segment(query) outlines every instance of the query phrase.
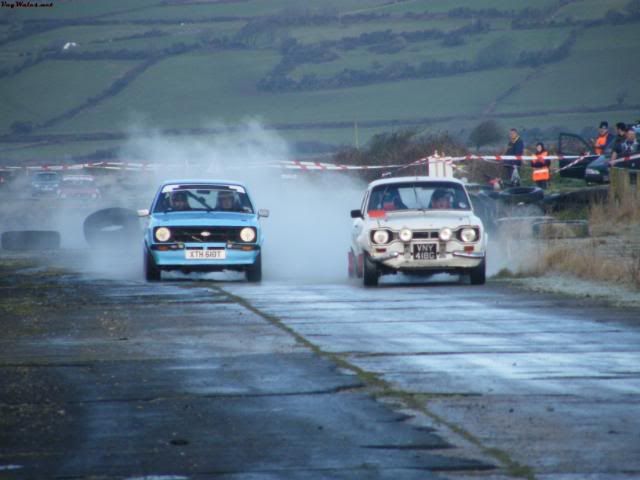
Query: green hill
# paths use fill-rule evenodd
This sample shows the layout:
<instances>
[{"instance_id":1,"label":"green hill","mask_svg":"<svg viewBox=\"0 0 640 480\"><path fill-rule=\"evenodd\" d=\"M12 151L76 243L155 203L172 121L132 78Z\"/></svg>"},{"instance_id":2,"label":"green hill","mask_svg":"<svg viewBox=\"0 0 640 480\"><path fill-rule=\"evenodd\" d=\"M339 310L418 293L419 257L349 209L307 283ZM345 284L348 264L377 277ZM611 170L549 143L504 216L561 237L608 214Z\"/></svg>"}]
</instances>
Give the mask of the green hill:
<instances>
[{"instance_id":1,"label":"green hill","mask_svg":"<svg viewBox=\"0 0 640 480\"><path fill-rule=\"evenodd\" d=\"M303 3L292 0L114 0L107 2L54 0L49 8L0 8L0 162L7 163L46 156L54 158L116 148L134 126L168 130L177 135L206 135L220 122L231 124L256 117L291 141L330 145L353 145L356 129L361 144L377 133L406 127L451 133L465 140L472 127L485 118L496 118L502 125L536 130L537 135L551 138L558 129L578 131L595 126L601 119L631 121L640 118L640 66L635 58L640 46L640 0L450 0L329 0Z\"/></svg>"}]
</instances>

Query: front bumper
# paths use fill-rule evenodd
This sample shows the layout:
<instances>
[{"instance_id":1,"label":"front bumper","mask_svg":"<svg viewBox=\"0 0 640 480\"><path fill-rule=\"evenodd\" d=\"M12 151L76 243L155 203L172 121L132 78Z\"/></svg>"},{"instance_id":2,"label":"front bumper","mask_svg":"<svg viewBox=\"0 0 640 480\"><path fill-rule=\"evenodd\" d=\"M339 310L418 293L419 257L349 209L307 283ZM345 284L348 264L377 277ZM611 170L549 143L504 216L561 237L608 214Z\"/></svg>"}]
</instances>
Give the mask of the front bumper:
<instances>
[{"instance_id":1,"label":"front bumper","mask_svg":"<svg viewBox=\"0 0 640 480\"><path fill-rule=\"evenodd\" d=\"M255 244L245 245L219 243L175 244L160 244L154 243L147 247L156 265L162 269L169 270L215 271L228 270L244 270L249 266L254 264L260 254L260 246ZM225 259L186 259L187 250L224 250Z\"/></svg>"},{"instance_id":2,"label":"front bumper","mask_svg":"<svg viewBox=\"0 0 640 480\"><path fill-rule=\"evenodd\" d=\"M369 250L370 259L385 270L392 271L429 271L434 272L461 271L476 267L482 263L486 255L484 248L480 244L473 245L474 250L465 252L465 245L455 242L438 242L437 258L426 260L413 258L413 243L405 244L395 242L387 247L387 251L383 252L378 251L378 246Z\"/></svg>"}]
</instances>

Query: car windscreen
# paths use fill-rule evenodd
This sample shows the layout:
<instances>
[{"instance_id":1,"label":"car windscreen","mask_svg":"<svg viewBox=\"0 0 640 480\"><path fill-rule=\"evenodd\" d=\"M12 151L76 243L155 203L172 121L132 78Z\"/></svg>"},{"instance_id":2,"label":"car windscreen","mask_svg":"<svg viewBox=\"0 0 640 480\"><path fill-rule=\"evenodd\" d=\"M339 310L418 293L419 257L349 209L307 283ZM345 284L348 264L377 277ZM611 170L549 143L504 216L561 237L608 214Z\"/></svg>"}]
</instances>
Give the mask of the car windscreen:
<instances>
[{"instance_id":1,"label":"car windscreen","mask_svg":"<svg viewBox=\"0 0 640 480\"><path fill-rule=\"evenodd\" d=\"M372 189L366 211L379 210L391 211L408 210L435 210L439 209L458 210L471 210L470 202L467 194L462 185L458 183L442 181L444 182L410 182L383 184Z\"/></svg>"},{"instance_id":2,"label":"car windscreen","mask_svg":"<svg viewBox=\"0 0 640 480\"><path fill-rule=\"evenodd\" d=\"M39 182L55 182L59 181L59 175L56 173L51 172L53 173L39 173L35 175L34 180L34 181Z\"/></svg>"},{"instance_id":3,"label":"car windscreen","mask_svg":"<svg viewBox=\"0 0 640 480\"><path fill-rule=\"evenodd\" d=\"M253 213L253 208L248 196L242 187L230 186L221 186L199 185L190 186L184 185L172 185L164 187L158 196L153 212L198 211L212 211L246 213Z\"/></svg>"}]
</instances>

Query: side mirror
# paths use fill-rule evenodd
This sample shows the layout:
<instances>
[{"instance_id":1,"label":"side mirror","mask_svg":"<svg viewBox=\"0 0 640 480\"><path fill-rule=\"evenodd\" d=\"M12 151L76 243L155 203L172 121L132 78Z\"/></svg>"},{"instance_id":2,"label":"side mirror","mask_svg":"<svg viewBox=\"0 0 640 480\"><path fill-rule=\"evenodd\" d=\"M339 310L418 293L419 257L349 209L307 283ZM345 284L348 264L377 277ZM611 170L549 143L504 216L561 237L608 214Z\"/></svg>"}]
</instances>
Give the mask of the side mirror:
<instances>
[{"instance_id":1,"label":"side mirror","mask_svg":"<svg viewBox=\"0 0 640 480\"><path fill-rule=\"evenodd\" d=\"M358 209L354 210L351 210L350 214L351 218L363 218L362 216L362 212Z\"/></svg>"},{"instance_id":2,"label":"side mirror","mask_svg":"<svg viewBox=\"0 0 640 480\"><path fill-rule=\"evenodd\" d=\"M258 218L262 218L261 217L265 218L269 217L270 212L269 211L268 209L260 209L258 212Z\"/></svg>"},{"instance_id":3,"label":"side mirror","mask_svg":"<svg viewBox=\"0 0 640 480\"><path fill-rule=\"evenodd\" d=\"M148 209L139 209L141 210L137 210L137 213L138 217L145 217L149 216L150 213Z\"/></svg>"}]
</instances>

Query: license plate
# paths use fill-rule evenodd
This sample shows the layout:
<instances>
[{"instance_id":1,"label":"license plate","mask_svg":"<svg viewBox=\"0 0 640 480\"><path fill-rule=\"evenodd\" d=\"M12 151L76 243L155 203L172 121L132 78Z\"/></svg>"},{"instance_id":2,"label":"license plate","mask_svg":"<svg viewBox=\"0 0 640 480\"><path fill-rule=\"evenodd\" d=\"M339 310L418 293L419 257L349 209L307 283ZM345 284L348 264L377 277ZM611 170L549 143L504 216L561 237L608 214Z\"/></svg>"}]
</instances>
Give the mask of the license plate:
<instances>
[{"instance_id":1,"label":"license plate","mask_svg":"<svg viewBox=\"0 0 640 480\"><path fill-rule=\"evenodd\" d=\"M226 251L223 249L197 250L190 250L188 248L185 252L185 258L188 260L199 260L226 259Z\"/></svg>"},{"instance_id":2,"label":"license plate","mask_svg":"<svg viewBox=\"0 0 640 480\"><path fill-rule=\"evenodd\" d=\"M437 244L433 243L426 243L422 244L413 244L413 256L415 260L433 260L437 258Z\"/></svg>"}]
</instances>

